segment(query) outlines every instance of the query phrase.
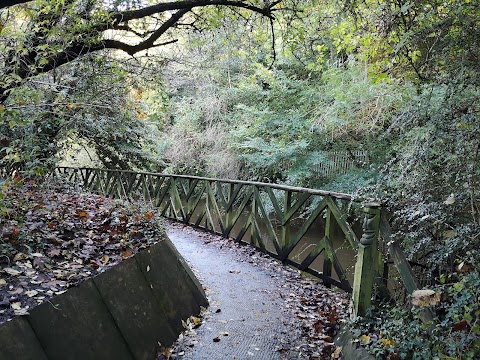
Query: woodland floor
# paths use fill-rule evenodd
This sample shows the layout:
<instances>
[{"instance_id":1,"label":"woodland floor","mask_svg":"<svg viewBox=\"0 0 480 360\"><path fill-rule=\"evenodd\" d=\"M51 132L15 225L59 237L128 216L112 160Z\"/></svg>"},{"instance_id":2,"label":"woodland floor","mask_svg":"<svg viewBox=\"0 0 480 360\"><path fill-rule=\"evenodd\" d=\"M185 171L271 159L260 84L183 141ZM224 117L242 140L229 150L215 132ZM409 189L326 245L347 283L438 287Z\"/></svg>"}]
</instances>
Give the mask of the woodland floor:
<instances>
[{"instance_id":1,"label":"woodland floor","mask_svg":"<svg viewBox=\"0 0 480 360\"><path fill-rule=\"evenodd\" d=\"M340 350L333 343L333 338L344 318L348 316L348 300L346 296L328 289L312 278L302 276L299 271L290 268L248 246L240 245L232 240L171 223L167 227L169 235L179 250L193 268L206 290L210 305L199 317L193 317L184 322L185 330L173 348L163 349L159 358L188 359L323 359L338 358ZM90 277L102 272L145 247L163 230L162 221L155 212L143 205L127 203L84 192L79 189L55 182L39 184L33 180L18 180L18 184L5 186L1 189L0 206L0 324L15 316L27 314L30 309ZM243 349L235 356L235 344Z\"/></svg>"},{"instance_id":2,"label":"woodland floor","mask_svg":"<svg viewBox=\"0 0 480 360\"><path fill-rule=\"evenodd\" d=\"M27 314L30 308L49 300L53 296L62 293L86 279L102 272L146 247L163 231L155 213L133 204L129 204L84 192L67 185L54 182L39 184L33 180L19 182L2 189L0 227L0 324L10 319L14 316Z\"/></svg>"}]
</instances>

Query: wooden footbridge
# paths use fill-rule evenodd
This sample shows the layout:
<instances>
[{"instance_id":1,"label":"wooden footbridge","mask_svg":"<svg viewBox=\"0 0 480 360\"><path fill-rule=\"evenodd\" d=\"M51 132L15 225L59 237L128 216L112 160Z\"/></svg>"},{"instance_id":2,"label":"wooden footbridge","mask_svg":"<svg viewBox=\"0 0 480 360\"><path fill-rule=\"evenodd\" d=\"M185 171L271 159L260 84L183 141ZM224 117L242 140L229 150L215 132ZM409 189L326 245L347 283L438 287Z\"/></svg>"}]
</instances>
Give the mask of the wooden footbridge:
<instances>
[{"instance_id":1,"label":"wooden footbridge","mask_svg":"<svg viewBox=\"0 0 480 360\"><path fill-rule=\"evenodd\" d=\"M380 203L355 198L351 195L306 188L245 181L217 179L191 176L86 168L59 167L55 171L55 176L61 176L92 191L112 197L141 199L150 203L165 217L232 238L239 242L247 243L280 260L320 279L328 286L332 285L352 294L355 314L364 315L370 306L373 296L388 296L387 283L390 264L394 264L408 293L418 289L418 284L405 257L398 244L390 239L390 228ZM352 283L347 276L333 243L333 238L341 238L356 254ZM310 251L299 251L306 233L315 224L323 229L318 232L318 239L309 247Z\"/></svg>"}]
</instances>

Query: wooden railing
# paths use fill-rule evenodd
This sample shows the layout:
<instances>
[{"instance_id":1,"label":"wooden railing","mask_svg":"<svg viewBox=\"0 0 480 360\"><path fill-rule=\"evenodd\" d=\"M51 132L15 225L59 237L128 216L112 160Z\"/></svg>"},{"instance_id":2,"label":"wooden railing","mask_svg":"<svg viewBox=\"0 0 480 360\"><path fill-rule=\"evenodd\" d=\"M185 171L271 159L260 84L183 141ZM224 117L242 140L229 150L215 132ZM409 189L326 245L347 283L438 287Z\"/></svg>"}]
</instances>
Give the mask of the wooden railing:
<instances>
[{"instance_id":1,"label":"wooden railing","mask_svg":"<svg viewBox=\"0 0 480 360\"><path fill-rule=\"evenodd\" d=\"M363 314L370 305L374 278L381 272L383 258L379 248L380 204L361 204L351 195L312 189L254 182L213 179L200 177L99 169L61 167L56 169L56 173L95 192L114 197L139 197L153 204L163 216L214 232L252 245L278 259L320 279L328 286L333 285L347 292L352 292L357 313ZM352 257L356 256L353 284L347 277L344 267L339 259L333 241L339 238L352 249ZM310 245L311 250L306 253L302 239L315 222L320 226L315 243ZM347 211L353 207L364 210L364 217L353 216Z\"/></svg>"},{"instance_id":2,"label":"wooden railing","mask_svg":"<svg viewBox=\"0 0 480 360\"><path fill-rule=\"evenodd\" d=\"M328 286L333 285L352 294L355 314L364 315L370 306L374 287L380 295L387 292L385 284L388 271L387 252L395 265L408 293L417 289L419 285L400 247L390 237L391 231L379 203L366 203L347 194L305 188L245 181L226 180L189 176L101 169L58 167L53 173L94 192L112 197L141 199L151 203L164 217L208 230L253 246L283 262L319 278ZM340 261L338 243L339 238L343 248L347 245L351 250L350 260L354 262L353 283L347 275L344 262ZM305 246L304 242L307 232L315 226L315 241ZM9 175L8 171L1 171L4 177Z\"/></svg>"}]
</instances>

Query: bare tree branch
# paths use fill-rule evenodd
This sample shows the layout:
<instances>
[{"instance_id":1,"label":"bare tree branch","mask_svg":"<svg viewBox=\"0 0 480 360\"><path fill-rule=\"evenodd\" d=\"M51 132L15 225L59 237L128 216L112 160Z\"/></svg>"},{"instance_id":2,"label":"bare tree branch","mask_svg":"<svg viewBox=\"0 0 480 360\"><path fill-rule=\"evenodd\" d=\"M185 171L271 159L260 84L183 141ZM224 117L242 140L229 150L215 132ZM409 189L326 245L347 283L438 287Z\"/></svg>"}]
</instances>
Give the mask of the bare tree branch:
<instances>
[{"instance_id":1,"label":"bare tree branch","mask_svg":"<svg viewBox=\"0 0 480 360\"><path fill-rule=\"evenodd\" d=\"M0 3L0 9L10 7L14 5L26 3L32 1L30 0L2 0Z\"/></svg>"},{"instance_id":2,"label":"bare tree branch","mask_svg":"<svg viewBox=\"0 0 480 360\"><path fill-rule=\"evenodd\" d=\"M219 6L228 6L250 10L261 14L272 19L271 8L272 7L262 8L251 5L242 1L220 0L183 0L185 1L180 1L161 3L143 8L142 9L130 10L118 13L111 13L111 17L118 23L142 18L163 12L175 10L190 9L197 7L202 7L214 5Z\"/></svg>"}]
</instances>

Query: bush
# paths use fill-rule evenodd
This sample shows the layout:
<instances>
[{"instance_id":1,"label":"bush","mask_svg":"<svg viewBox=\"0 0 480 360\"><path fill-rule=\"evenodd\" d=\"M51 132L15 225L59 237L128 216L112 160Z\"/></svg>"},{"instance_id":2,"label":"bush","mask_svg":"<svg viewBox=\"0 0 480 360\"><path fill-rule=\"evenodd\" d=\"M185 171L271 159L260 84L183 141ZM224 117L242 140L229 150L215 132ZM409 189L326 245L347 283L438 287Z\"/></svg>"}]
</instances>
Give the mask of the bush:
<instances>
[{"instance_id":1,"label":"bush","mask_svg":"<svg viewBox=\"0 0 480 360\"><path fill-rule=\"evenodd\" d=\"M418 308L414 307L411 311L402 306L395 306L383 304L373 309L369 317L362 318L358 317L348 325L349 330L354 334L359 344L365 347L378 359L477 359L480 354L480 274L476 271L468 273L455 273L448 278L448 282L432 289L442 293L440 303L435 306L430 307L434 314L433 324L422 320L422 315L425 308Z\"/></svg>"}]
</instances>

